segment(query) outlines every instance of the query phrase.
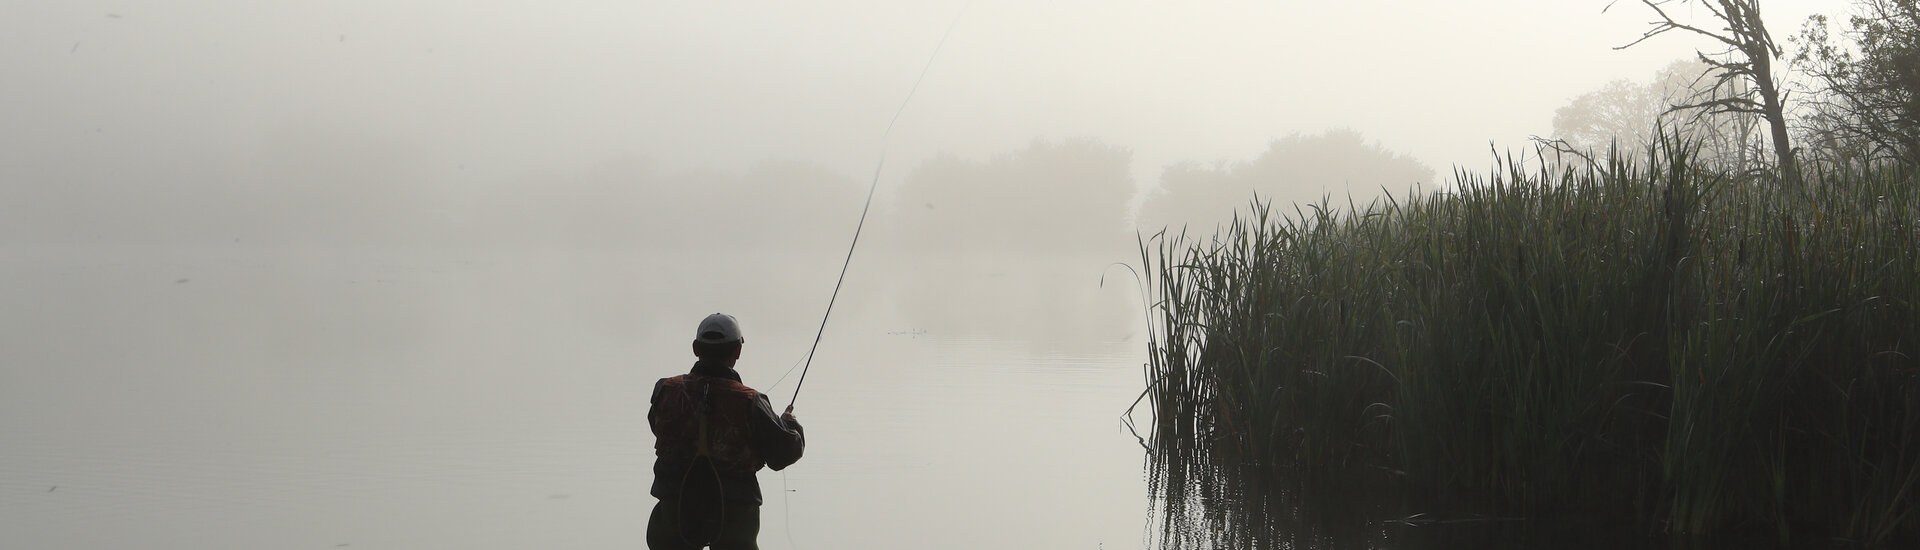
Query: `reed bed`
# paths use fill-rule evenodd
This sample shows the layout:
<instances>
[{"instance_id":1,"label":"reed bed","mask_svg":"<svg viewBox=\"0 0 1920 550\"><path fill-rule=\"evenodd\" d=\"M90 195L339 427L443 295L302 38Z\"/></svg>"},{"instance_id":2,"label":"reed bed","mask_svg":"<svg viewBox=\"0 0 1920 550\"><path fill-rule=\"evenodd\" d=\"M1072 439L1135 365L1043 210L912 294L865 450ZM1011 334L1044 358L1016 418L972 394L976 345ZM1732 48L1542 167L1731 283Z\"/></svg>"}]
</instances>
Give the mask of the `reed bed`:
<instances>
[{"instance_id":1,"label":"reed bed","mask_svg":"<svg viewBox=\"0 0 1920 550\"><path fill-rule=\"evenodd\" d=\"M1579 535L1603 533L1689 540L1732 538L1794 544L1841 542L1867 546L1920 543L1920 517L1913 494L1920 481L1920 180L1912 169L1826 169L1798 189L1704 170L1684 149L1662 144L1639 157L1561 171L1509 162L1504 174L1459 174L1456 190L1337 209L1322 203L1280 215L1259 201L1209 238L1169 232L1143 239L1153 336L1144 404L1153 414L1148 471L1158 514L1158 545L1168 548L1404 547L1422 527L1460 522Z\"/></svg>"}]
</instances>

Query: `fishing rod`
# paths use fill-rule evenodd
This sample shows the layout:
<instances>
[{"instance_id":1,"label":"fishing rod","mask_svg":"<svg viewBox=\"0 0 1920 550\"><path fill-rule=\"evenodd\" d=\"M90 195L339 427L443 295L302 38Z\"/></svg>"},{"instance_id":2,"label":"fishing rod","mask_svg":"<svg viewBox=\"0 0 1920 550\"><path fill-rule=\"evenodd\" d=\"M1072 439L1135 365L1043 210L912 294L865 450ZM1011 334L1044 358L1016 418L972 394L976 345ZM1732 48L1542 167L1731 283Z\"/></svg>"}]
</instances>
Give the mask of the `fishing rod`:
<instances>
[{"instance_id":1,"label":"fishing rod","mask_svg":"<svg viewBox=\"0 0 1920 550\"><path fill-rule=\"evenodd\" d=\"M871 205L890 145L890 135L898 119L908 105L953 30L970 5L970 2L955 16L904 99L889 122L882 137L882 146L863 209L851 243L813 344L810 348L787 410L791 412L810 368L811 361L823 335L855 250Z\"/></svg>"}]
</instances>

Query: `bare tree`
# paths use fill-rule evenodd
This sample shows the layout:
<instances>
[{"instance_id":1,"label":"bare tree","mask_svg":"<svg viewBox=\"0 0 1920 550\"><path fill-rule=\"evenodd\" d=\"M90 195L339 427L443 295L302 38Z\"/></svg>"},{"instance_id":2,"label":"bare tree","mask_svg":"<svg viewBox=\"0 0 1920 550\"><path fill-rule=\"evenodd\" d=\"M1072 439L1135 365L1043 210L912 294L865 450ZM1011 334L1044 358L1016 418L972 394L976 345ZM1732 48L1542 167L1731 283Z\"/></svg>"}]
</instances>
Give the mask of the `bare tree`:
<instances>
[{"instance_id":1,"label":"bare tree","mask_svg":"<svg viewBox=\"0 0 1920 550\"><path fill-rule=\"evenodd\" d=\"M1781 91L1772 73L1772 60L1783 55L1782 50L1769 34L1760 15L1759 0L1640 0L1658 15L1659 19L1639 38L1615 49L1625 49L1670 31L1680 30L1708 37L1726 46L1725 50L1717 52L1696 52L1700 61L1710 67L1699 78L1715 80L1714 88L1722 88L1742 79L1752 85L1742 93L1674 106L1673 111L1693 110L1708 116L1723 114L1752 115L1763 117L1770 124L1773 147L1780 172L1790 185L1800 184L1800 175L1790 141ZM1696 2L1710 12L1725 26L1712 30L1680 22L1673 18L1664 6Z\"/></svg>"}]
</instances>

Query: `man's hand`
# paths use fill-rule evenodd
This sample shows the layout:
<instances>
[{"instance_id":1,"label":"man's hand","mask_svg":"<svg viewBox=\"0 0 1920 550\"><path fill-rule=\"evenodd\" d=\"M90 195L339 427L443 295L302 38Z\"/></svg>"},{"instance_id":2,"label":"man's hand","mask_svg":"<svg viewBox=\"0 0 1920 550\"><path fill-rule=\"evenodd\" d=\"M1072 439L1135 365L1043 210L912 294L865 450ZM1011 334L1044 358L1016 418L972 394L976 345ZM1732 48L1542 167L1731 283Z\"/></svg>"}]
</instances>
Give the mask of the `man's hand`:
<instances>
[{"instance_id":1,"label":"man's hand","mask_svg":"<svg viewBox=\"0 0 1920 550\"><path fill-rule=\"evenodd\" d=\"M794 421L797 419L793 414L793 405L790 404L783 413L781 417L783 421Z\"/></svg>"}]
</instances>

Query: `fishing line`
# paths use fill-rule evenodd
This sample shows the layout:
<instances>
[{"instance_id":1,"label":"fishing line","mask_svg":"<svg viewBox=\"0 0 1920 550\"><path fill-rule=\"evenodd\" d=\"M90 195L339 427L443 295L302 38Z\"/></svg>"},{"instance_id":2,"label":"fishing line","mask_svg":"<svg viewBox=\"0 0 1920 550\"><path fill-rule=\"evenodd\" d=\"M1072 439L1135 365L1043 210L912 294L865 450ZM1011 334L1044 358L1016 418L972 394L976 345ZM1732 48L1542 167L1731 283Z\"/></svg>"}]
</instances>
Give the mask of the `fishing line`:
<instances>
[{"instance_id":1,"label":"fishing line","mask_svg":"<svg viewBox=\"0 0 1920 550\"><path fill-rule=\"evenodd\" d=\"M766 388L770 391L779 386L792 372L800 367L805 358L804 357L796 360L790 367L790 368L783 372L782 376Z\"/></svg>"},{"instance_id":2,"label":"fishing line","mask_svg":"<svg viewBox=\"0 0 1920 550\"><path fill-rule=\"evenodd\" d=\"M882 146L864 206L853 238L815 339L807 355L788 408L792 408L804 383L810 364L824 331L856 248L884 165L890 144L890 136L895 124L908 105L953 30L970 5L970 2L955 16L903 101L890 121L882 137Z\"/></svg>"},{"instance_id":3,"label":"fishing line","mask_svg":"<svg viewBox=\"0 0 1920 550\"><path fill-rule=\"evenodd\" d=\"M896 122L909 103L959 21L971 5L969 1L954 17L919 74L906 97L896 111L883 134L881 151L855 233L814 341L807 354L787 410L791 410L804 383L810 365L836 301L864 225L890 145L890 136ZM782 471L783 522L790 548L797 548L792 536L790 495L793 491L788 488L786 472ZM775 383L775 387L793 371L790 367Z\"/></svg>"}]
</instances>

